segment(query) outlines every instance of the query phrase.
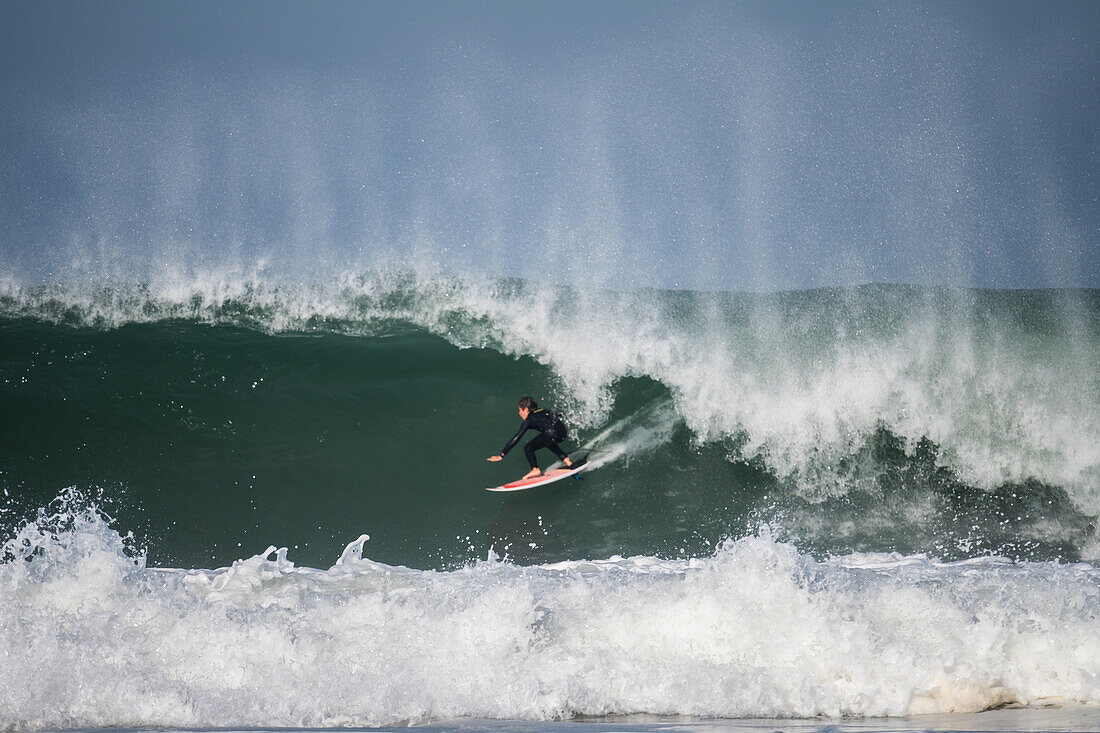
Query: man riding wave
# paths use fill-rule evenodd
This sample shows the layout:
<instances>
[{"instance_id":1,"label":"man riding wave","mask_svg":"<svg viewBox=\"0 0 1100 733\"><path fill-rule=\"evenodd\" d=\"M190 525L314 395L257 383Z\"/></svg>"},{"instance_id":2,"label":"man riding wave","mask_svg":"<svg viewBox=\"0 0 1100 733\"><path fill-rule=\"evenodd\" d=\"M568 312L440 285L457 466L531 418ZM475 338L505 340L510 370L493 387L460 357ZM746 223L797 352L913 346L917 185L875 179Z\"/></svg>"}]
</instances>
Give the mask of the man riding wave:
<instances>
[{"instance_id":1,"label":"man riding wave","mask_svg":"<svg viewBox=\"0 0 1100 733\"><path fill-rule=\"evenodd\" d=\"M567 429L561 418L560 413L549 411L538 407L537 403L531 396L525 396L518 401L518 413L523 422L516 433L508 442L500 453L487 459L491 462L501 461L508 452L516 445L527 430L536 430L539 434L524 445L524 453L531 467L530 471L524 475L524 479L540 476L542 472L537 463L535 451L540 448L548 448L561 459L567 468L572 468L574 464L558 444L567 437Z\"/></svg>"}]
</instances>

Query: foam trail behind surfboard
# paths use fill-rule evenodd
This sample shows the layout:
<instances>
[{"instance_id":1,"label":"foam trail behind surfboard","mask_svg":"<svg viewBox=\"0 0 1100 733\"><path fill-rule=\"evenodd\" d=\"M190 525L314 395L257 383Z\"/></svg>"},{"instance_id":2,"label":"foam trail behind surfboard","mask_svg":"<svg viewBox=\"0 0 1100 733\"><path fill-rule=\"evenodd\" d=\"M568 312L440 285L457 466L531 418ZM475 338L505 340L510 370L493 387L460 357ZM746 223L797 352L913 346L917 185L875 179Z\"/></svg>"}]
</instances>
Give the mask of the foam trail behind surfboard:
<instances>
[{"instance_id":1,"label":"foam trail behind surfboard","mask_svg":"<svg viewBox=\"0 0 1100 733\"><path fill-rule=\"evenodd\" d=\"M673 406L670 400L666 400L654 406L643 408L625 418L615 422L575 451L591 451L588 463L594 469L620 459L648 451L671 442L673 431L677 417ZM546 470L562 467L562 463L558 460Z\"/></svg>"}]
</instances>

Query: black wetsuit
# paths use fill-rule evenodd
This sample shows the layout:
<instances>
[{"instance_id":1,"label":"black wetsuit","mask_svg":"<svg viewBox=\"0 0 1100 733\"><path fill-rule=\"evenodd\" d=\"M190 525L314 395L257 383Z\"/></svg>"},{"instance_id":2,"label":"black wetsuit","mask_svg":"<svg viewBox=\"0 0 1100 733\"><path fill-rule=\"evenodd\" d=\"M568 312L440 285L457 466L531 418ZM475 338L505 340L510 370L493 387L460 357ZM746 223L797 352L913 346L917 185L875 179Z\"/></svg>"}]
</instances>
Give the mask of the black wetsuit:
<instances>
[{"instance_id":1,"label":"black wetsuit","mask_svg":"<svg viewBox=\"0 0 1100 733\"><path fill-rule=\"evenodd\" d=\"M540 408L531 411L521 425L518 431L508 442L500 454L501 458L516 445L524 433L528 430L537 430L540 434L524 445L524 452L532 468L538 467L534 451L540 448L548 448L563 461L567 456L557 444L567 437L567 430L558 413L545 410Z\"/></svg>"}]
</instances>

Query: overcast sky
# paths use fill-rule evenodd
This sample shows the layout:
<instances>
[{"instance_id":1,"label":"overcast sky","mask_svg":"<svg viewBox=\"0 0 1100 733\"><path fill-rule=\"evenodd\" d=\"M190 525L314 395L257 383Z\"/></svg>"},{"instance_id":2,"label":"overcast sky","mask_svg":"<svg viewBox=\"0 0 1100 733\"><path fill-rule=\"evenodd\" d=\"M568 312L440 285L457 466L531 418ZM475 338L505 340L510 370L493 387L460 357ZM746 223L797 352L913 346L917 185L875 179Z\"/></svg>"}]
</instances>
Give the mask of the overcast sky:
<instances>
[{"instance_id":1,"label":"overcast sky","mask_svg":"<svg viewBox=\"0 0 1100 733\"><path fill-rule=\"evenodd\" d=\"M0 11L0 267L26 281L109 275L149 277L161 270L264 266L281 277L314 278L342 270L429 262L444 269L552 279L600 286L782 289L868 282L900 282L998 287L1100 287L1100 207L1097 196L1100 2L841 3L837 2L76 2L3 0Z\"/></svg>"}]
</instances>

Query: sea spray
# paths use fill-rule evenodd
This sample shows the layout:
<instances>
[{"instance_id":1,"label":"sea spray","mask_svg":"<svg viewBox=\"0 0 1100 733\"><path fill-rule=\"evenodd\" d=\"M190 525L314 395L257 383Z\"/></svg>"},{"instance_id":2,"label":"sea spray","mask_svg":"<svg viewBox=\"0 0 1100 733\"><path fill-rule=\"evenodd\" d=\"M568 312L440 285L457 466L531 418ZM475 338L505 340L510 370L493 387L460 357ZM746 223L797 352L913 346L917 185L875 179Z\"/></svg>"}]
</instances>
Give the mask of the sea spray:
<instances>
[{"instance_id":1,"label":"sea spray","mask_svg":"<svg viewBox=\"0 0 1100 733\"><path fill-rule=\"evenodd\" d=\"M359 538L328 571L295 566L285 549L274 548L216 570L148 569L94 507L68 507L21 529L0 563L0 645L6 652L0 671L0 728L383 725L460 717L544 720L575 716L640 713L728 717L904 714L988 709L1007 703L1100 705L1100 642L1095 632L1100 598L1100 572L1089 564L1017 563L994 557L946 564L924 556L855 553L818 561L764 534L725 543L710 556L678 560L642 556L522 567L490 558L445 573L385 565L360 557L366 537Z\"/></svg>"}]
</instances>

